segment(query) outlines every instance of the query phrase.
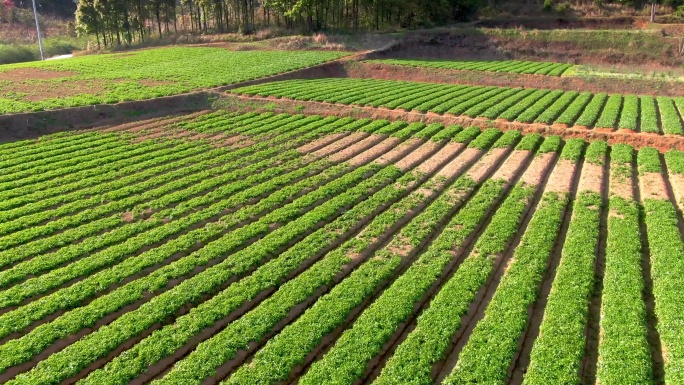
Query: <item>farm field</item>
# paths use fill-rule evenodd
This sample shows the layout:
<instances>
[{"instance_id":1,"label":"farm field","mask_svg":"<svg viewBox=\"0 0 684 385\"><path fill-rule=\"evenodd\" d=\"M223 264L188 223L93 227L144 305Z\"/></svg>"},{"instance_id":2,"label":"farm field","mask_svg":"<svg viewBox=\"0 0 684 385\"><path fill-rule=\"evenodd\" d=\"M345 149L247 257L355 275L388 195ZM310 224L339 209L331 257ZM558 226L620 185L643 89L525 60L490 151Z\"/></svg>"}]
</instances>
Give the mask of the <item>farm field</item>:
<instances>
[{"instance_id":1,"label":"farm field","mask_svg":"<svg viewBox=\"0 0 684 385\"><path fill-rule=\"evenodd\" d=\"M62 60L5 65L0 68L0 114L48 110L52 109L147 99L184 93L194 90L222 86L312 66L348 55L344 52L304 51L231 51L221 48L197 47L173 47L121 53L85 56Z\"/></svg>"},{"instance_id":2,"label":"farm field","mask_svg":"<svg viewBox=\"0 0 684 385\"><path fill-rule=\"evenodd\" d=\"M394 121L251 112L202 111L187 115L158 118L98 129L66 132L29 140L0 144L0 382L8 384L278 384L433 384L684 384L684 336L679 309L684 308L683 264L684 152L658 150L510 131ZM346 88L333 92L343 81L327 80L266 84L260 89L318 94L395 98L398 107L409 100L387 90L403 83L354 81L359 95ZM414 101L435 94L428 84L422 94L407 88ZM613 96L605 96L600 106L620 105ZM565 96L559 94L545 102L552 106ZM662 114L665 101L652 104ZM530 89L520 101L540 91Z\"/></svg>"},{"instance_id":3,"label":"farm field","mask_svg":"<svg viewBox=\"0 0 684 385\"><path fill-rule=\"evenodd\" d=\"M367 63L387 64L393 65L432 68L438 68L458 70L481 71L502 72L524 74L532 74L554 76L561 76L574 65L570 64L546 62L509 60L499 61L486 61L470 60L466 61L446 60L440 60L386 59L367 60Z\"/></svg>"},{"instance_id":4,"label":"farm field","mask_svg":"<svg viewBox=\"0 0 684 385\"><path fill-rule=\"evenodd\" d=\"M513 122L599 129L605 131L628 130L632 132L674 135L683 135L684 97L661 97L626 95L513 87L472 86L370 79L340 78L307 80L292 80L262 84L235 89L230 91L237 94L281 97L290 99L408 110L423 113L427 112Z\"/></svg>"}]
</instances>

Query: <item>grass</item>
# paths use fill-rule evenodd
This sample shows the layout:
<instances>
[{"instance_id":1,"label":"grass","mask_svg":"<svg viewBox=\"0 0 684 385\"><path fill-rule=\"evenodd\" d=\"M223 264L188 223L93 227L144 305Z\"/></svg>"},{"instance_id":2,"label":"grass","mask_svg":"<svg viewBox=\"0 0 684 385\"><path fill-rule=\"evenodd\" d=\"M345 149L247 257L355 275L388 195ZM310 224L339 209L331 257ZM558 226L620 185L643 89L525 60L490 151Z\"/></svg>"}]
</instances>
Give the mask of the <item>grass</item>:
<instances>
[{"instance_id":1,"label":"grass","mask_svg":"<svg viewBox=\"0 0 684 385\"><path fill-rule=\"evenodd\" d=\"M28 44L4 43L0 42L0 64L9 64L22 62L37 61L41 59L39 47L37 43L33 44ZM86 39L63 37L49 38L43 40L45 57L48 58L54 56L69 54L76 50L81 50L85 48L86 43Z\"/></svg>"},{"instance_id":2,"label":"grass","mask_svg":"<svg viewBox=\"0 0 684 385\"><path fill-rule=\"evenodd\" d=\"M653 70L627 66L616 66L608 67L592 65L576 65L567 72L564 76L575 76L589 79L594 78L634 79L641 80L650 80L674 82L684 82L684 70L679 69L661 70Z\"/></svg>"}]
</instances>

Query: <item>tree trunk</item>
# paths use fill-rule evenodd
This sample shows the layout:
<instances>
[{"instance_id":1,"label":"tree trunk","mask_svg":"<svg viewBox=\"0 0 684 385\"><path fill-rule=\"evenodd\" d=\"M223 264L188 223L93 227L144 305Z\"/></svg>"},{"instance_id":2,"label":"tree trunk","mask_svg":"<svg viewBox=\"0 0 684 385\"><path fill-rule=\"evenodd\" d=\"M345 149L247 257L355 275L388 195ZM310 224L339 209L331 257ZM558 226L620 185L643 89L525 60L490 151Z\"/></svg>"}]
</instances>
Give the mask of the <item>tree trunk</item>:
<instances>
[{"instance_id":1,"label":"tree trunk","mask_svg":"<svg viewBox=\"0 0 684 385\"><path fill-rule=\"evenodd\" d=\"M161 23L160 10L158 6L156 9L156 14L158 27L159 37L160 41L162 38L162 32Z\"/></svg>"},{"instance_id":2,"label":"tree trunk","mask_svg":"<svg viewBox=\"0 0 684 385\"><path fill-rule=\"evenodd\" d=\"M651 5L651 9L650 22L653 23L655 22L656 8L656 3L652 3Z\"/></svg>"}]
</instances>

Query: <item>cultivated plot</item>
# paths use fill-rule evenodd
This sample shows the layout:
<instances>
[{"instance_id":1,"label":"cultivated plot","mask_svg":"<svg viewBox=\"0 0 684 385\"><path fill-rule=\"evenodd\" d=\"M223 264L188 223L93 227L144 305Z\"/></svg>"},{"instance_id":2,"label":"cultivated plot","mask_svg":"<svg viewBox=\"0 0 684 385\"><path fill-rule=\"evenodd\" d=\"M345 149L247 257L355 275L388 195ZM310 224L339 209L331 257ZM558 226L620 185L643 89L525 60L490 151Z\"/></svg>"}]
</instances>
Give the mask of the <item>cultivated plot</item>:
<instances>
[{"instance_id":1,"label":"cultivated plot","mask_svg":"<svg viewBox=\"0 0 684 385\"><path fill-rule=\"evenodd\" d=\"M675 98L597 93L514 87L474 86L347 78L281 81L240 88L230 92L240 94L258 96L272 96L292 99L415 111L422 113L430 112L447 115L530 124L559 125L566 127L598 129L605 131L627 130L631 132L677 135L683 135L684 96Z\"/></svg>"},{"instance_id":2,"label":"cultivated plot","mask_svg":"<svg viewBox=\"0 0 684 385\"><path fill-rule=\"evenodd\" d=\"M10 384L97 384L152 383L156 384L359 383L395 384L418 383L602 383L683 383L684 339L679 312L684 294L677 280L684 274L681 211L684 207L684 153L673 151L662 157L656 150L595 142L462 127L286 114L202 112L188 116L158 119L99 130L63 134L0 145L0 218L0 381Z\"/></svg>"},{"instance_id":3,"label":"cultivated plot","mask_svg":"<svg viewBox=\"0 0 684 385\"><path fill-rule=\"evenodd\" d=\"M220 48L196 47L174 47L113 54L83 56L65 60L15 64L0 67L0 114L24 112L156 98L235 83L308 67L345 56L346 52L304 51L231 51Z\"/></svg>"},{"instance_id":4,"label":"cultivated plot","mask_svg":"<svg viewBox=\"0 0 684 385\"><path fill-rule=\"evenodd\" d=\"M439 68L457 70L480 71L502 72L524 74L532 74L552 76L561 76L574 65L570 64L546 62L526 61L511 60L505 61L484 61L470 60L466 61L450 60L426 60L404 59L380 59L376 60L368 60L367 63L372 63L425 68Z\"/></svg>"}]
</instances>

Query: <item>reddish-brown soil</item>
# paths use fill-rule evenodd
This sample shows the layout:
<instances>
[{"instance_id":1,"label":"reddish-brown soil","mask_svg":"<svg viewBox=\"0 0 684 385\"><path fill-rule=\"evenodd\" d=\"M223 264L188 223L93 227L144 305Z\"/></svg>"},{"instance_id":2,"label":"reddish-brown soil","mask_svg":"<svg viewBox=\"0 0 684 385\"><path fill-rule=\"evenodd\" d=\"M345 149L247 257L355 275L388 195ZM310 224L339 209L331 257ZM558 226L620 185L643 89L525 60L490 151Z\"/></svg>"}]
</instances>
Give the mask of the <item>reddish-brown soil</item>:
<instances>
[{"instance_id":1,"label":"reddish-brown soil","mask_svg":"<svg viewBox=\"0 0 684 385\"><path fill-rule=\"evenodd\" d=\"M319 148L327 145L340 139L346 135L341 133L339 134L332 134L324 136L314 141L301 146L297 148L297 151L303 154L306 154L310 152L315 148Z\"/></svg>"},{"instance_id":2,"label":"reddish-brown soil","mask_svg":"<svg viewBox=\"0 0 684 385\"><path fill-rule=\"evenodd\" d=\"M493 179L501 179L509 182L513 180L518 171L526 162L531 153L530 151L522 150L516 150L508 157L503 168L502 166L492 178ZM531 166L536 166L537 162L533 162Z\"/></svg>"},{"instance_id":3,"label":"reddish-brown soil","mask_svg":"<svg viewBox=\"0 0 684 385\"><path fill-rule=\"evenodd\" d=\"M431 173L437 169L438 165L442 164L449 159L459 152L465 145L461 143L455 143L451 142L446 144L443 148L416 169L423 173ZM439 175L443 175L444 177L448 177L453 171L449 169L440 170Z\"/></svg>"},{"instance_id":4,"label":"reddish-brown soil","mask_svg":"<svg viewBox=\"0 0 684 385\"><path fill-rule=\"evenodd\" d=\"M603 177L603 167L598 165L587 162L585 162L582 169L581 176L578 189L579 192L585 191L589 191L597 193L602 193Z\"/></svg>"},{"instance_id":5,"label":"reddish-brown soil","mask_svg":"<svg viewBox=\"0 0 684 385\"><path fill-rule=\"evenodd\" d=\"M534 158L530 164L528 168L521 178L522 182L529 186L537 186L542 183L542 179L545 175L543 171L549 168L553 162L555 158L555 154L549 153Z\"/></svg>"},{"instance_id":6,"label":"reddish-brown soil","mask_svg":"<svg viewBox=\"0 0 684 385\"><path fill-rule=\"evenodd\" d=\"M458 175L462 174L465 169L465 167L475 161L480 154L478 150L474 149L467 148L455 158L445 166L445 167L438 171L437 176L447 178L454 175L458 174ZM461 147L465 147L465 144L461 144Z\"/></svg>"},{"instance_id":7,"label":"reddish-brown soil","mask_svg":"<svg viewBox=\"0 0 684 385\"><path fill-rule=\"evenodd\" d=\"M403 154L410 149L412 149L418 146L422 143L419 139L410 139L393 148L389 151L378 158L376 162L382 165L387 165L392 163L396 160Z\"/></svg>"},{"instance_id":8,"label":"reddish-brown soil","mask_svg":"<svg viewBox=\"0 0 684 385\"><path fill-rule=\"evenodd\" d=\"M573 128L564 128L560 126L552 126L501 121L490 121L478 118L474 119L464 116L442 115L431 113L425 114L413 111L409 112L394 110L344 105L310 101L298 101L286 99L274 99L233 95L229 94L223 97L229 101L227 109L235 111L269 111L279 113L283 112L294 114L301 113L321 115L359 118L382 119L393 121L436 123L451 125L476 126L484 129L494 127L505 131L510 130L520 131L524 134L537 133L544 135L558 135L565 139L578 138L589 140L604 140L610 144L623 143L631 145L638 149L645 147L653 147L663 152L674 149L684 151L684 139L679 137L645 133L607 132L598 132L594 130L584 130Z\"/></svg>"},{"instance_id":9,"label":"reddish-brown soil","mask_svg":"<svg viewBox=\"0 0 684 385\"><path fill-rule=\"evenodd\" d=\"M405 172L411 169L417 164L425 159L431 154L435 152L439 147L438 143L432 142L426 142L414 151L409 154L409 155L398 160L395 164L398 168Z\"/></svg>"},{"instance_id":10,"label":"reddish-brown soil","mask_svg":"<svg viewBox=\"0 0 684 385\"><path fill-rule=\"evenodd\" d=\"M611 170L609 184L609 190L611 195L617 196L622 198L626 200L633 200L634 198L632 179L619 174ZM611 216L620 215L612 211L610 214Z\"/></svg>"},{"instance_id":11,"label":"reddish-brown soil","mask_svg":"<svg viewBox=\"0 0 684 385\"><path fill-rule=\"evenodd\" d=\"M103 82L95 80L73 80L68 82L18 82L2 87L2 92L13 92L25 94L21 99L34 102L47 99L71 97L83 94L88 94L97 95L102 94L105 90Z\"/></svg>"},{"instance_id":12,"label":"reddish-brown soil","mask_svg":"<svg viewBox=\"0 0 684 385\"><path fill-rule=\"evenodd\" d=\"M649 199L669 200L667 188L663 175L659 173L645 173L639 176L639 181L642 200Z\"/></svg>"},{"instance_id":13,"label":"reddish-brown soil","mask_svg":"<svg viewBox=\"0 0 684 385\"><path fill-rule=\"evenodd\" d=\"M330 156L330 159L334 161L338 161L352 157L361 150L367 149L371 147L375 148L375 146L383 141L385 137L381 135L372 134L364 139L358 141L347 148L337 153ZM370 153L372 154L378 156L381 154L374 151ZM377 146L380 148L384 149L384 146Z\"/></svg>"},{"instance_id":14,"label":"reddish-brown soil","mask_svg":"<svg viewBox=\"0 0 684 385\"><path fill-rule=\"evenodd\" d=\"M401 140L394 137L390 137L385 139L380 143L376 145L372 148L352 158L347 161L351 164L356 166L368 163L369 159L377 159L389 151L395 148L401 144Z\"/></svg>"},{"instance_id":15,"label":"reddish-brown soil","mask_svg":"<svg viewBox=\"0 0 684 385\"><path fill-rule=\"evenodd\" d=\"M556 165L547 183L545 191L550 192L562 193L565 194L570 192L572 180L575 172L576 164L568 160L561 159Z\"/></svg>"},{"instance_id":16,"label":"reddish-brown soil","mask_svg":"<svg viewBox=\"0 0 684 385\"><path fill-rule=\"evenodd\" d=\"M500 72L456 70L437 68L426 68L375 63L357 62L350 62L345 66L348 78L369 78L391 80L400 80L452 84L462 84L486 86L515 87L525 87L545 89L559 89L569 91L584 91L629 94L638 94L658 96L684 96L684 83L671 81L657 80L594 78L590 80L579 77L561 77L527 74L520 74Z\"/></svg>"},{"instance_id":17,"label":"reddish-brown soil","mask_svg":"<svg viewBox=\"0 0 684 385\"><path fill-rule=\"evenodd\" d=\"M0 81L6 80L13 82L21 82L29 80L45 80L69 77L76 76L76 73L67 71L56 71L33 68L19 68L6 71L0 72Z\"/></svg>"},{"instance_id":18,"label":"reddish-brown soil","mask_svg":"<svg viewBox=\"0 0 684 385\"><path fill-rule=\"evenodd\" d=\"M684 212L684 175L676 174L670 174L670 182L672 186L674 196L677 203L680 209L680 210Z\"/></svg>"}]
</instances>

